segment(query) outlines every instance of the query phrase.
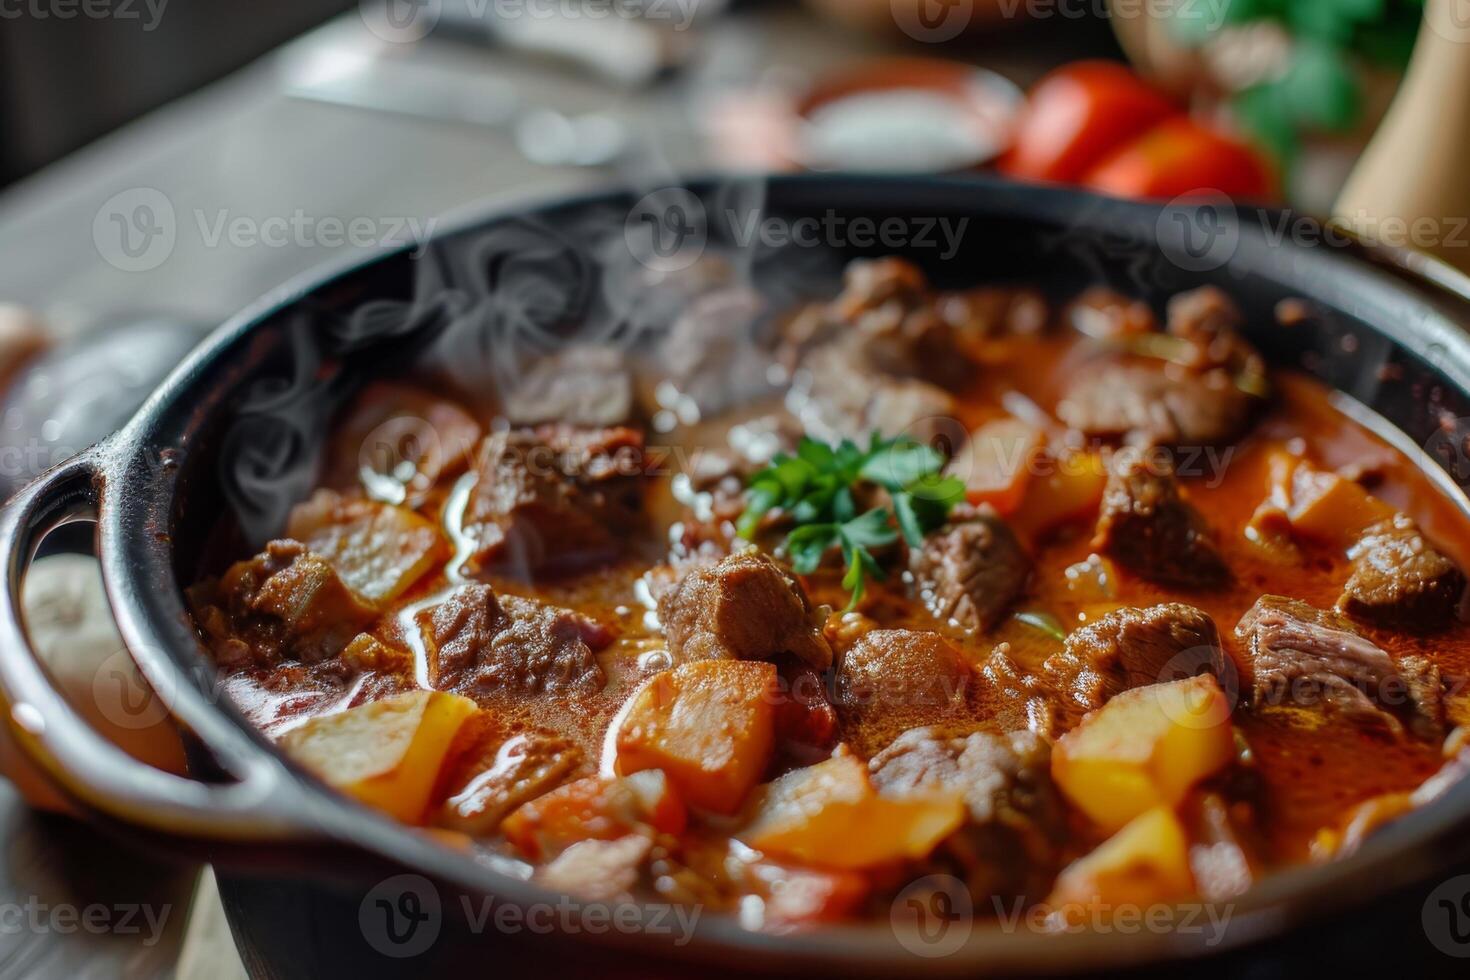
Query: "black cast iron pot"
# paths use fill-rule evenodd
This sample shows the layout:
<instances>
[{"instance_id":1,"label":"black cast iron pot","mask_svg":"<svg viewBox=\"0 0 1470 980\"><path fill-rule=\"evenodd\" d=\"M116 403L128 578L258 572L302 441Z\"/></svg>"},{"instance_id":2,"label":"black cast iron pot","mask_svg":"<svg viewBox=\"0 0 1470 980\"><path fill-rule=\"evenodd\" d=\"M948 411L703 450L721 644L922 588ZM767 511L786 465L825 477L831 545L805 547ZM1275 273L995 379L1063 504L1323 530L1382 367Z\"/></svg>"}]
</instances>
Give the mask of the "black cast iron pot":
<instances>
[{"instance_id":1,"label":"black cast iron pot","mask_svg":"<svg viewBox=\"0 0 1470 980\"><path fill-rule=\"evenodd\" d=\"M360 384L448 351L460 368L493 370L506 345L546 342L595 324L601 340L657 327L658 303L627 284L683 267L701 248L733 257L733 269L779 301L831 289L840 260L863 254L906 254L945 286L1025 280L1061 298L1100 281L1159 304L1172 292L1217 283L1242 304L1250 338L1275 365L1302 368L1378 414L1384 434L1417 455L1454 495L1470 482L1465 445L1470 399L1470 281L1428 260L1330 237L1317 245L1299 218L1213 206L1164 208L991 180L808 176L691 185L688 192L594 195L465 221L429 244L305 278L271 295L221 328L171 375L121 433L53 470L9 502L0 521L7 573L0 622L0 685L15 736L28 756L97 820L203 849L218 867L233 929L252 972L275 977L417 975L452 969L506 974L581 967L615 975L764 972L797 975L1084 973L1128 969L1273 974L1340 965L1353 971L1392 957L1392 969L1431 972L1459 965L1430 943L1458 924L1470 946L1470 920L1439 919L1430 890L1470 866L1470 781L1385 829L1349 859L1276 873L1232 905L1225 931L1144 928L1061 934L939 916L918 946L884 922L791 935L752 934L729 917L701 915L690 936L678 928L619 928L561 915L523 915L557 906L557 896L356 805L301 774L221 696L181 593L197 574L222 523L247 541L277 532L289 505L309 492L327 419ZM30 653L17 606L22 577L41 537L72 520L96 521L99 552L118 625L142 671L194 744L195 780L146 769L79 722ZM1276 325L1276 303L1300 297L1312 315L1290 329ZM941 232L965 223L954 250Z\"/></svg>"}]
</instances>

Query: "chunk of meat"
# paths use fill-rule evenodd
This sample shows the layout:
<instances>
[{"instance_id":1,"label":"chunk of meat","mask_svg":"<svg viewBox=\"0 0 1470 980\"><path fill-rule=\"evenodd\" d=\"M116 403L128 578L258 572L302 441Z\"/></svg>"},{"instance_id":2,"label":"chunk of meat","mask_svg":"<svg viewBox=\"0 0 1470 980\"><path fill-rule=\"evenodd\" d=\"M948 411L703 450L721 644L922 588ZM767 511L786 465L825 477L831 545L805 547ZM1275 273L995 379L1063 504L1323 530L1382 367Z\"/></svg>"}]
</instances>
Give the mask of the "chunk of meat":
<instances>
[{"instance_id":1,"label":"chunk of meat","mask_svg":"<svg viewBox=\"0 0 1470 980\"><path fill-rule=\"evenodd\" d=\"M399 597L432 568L448 556L449 546L437 524L406 508L371 501L346 499L329 490L318 490L310 499L292 509L287 529L288 537L304 542L310 550L330 561L345 583L367 601L381 606Z\"/></svg>"},{"instance_id":2,"label":"chunk of meat","mask_svg":"<svg viewBox=\"0 0 1470 980\"><path fill-rule=\"evenodd\" d=\"M1244 433L1267 388L1266 367L1260 355L1237 331L1241 318L1233 303L1219 289L1205 287L1170 298L1167 314L1167 338L1134 328L1146 325L1146 310L1129 314L1126 307L1098 298L1078 311L1100 311L1090 322L1105 333L1121 333L1132 345L1167 358L1144 361L1102 357L1083 366L1056 412L1072 428L1098 438L1122 438L1137 444L1208 446L1233 442Z\"/></svg>"},{"instance_id":3,"label":"chunk of meat","mask_svg":"<svg viewBox=\"0 0 1470 980\"><path fill-rule=\"evenodd\" d=\"M960 793L968 811L968 822L938 848L933 860L959 871L976 899L1021 896L1035 901L1045 893L1062 862L1062 846L1066 833L1065 806L1050 777L1050 744L1030 731L1017 731L1003 736L980 731L957 737L937 728L928 727L907 730L869 762L872 782L881 794L897 797Z\"/></svg>"},{"instance_id":4,"label":"chunk of meat","mask_svg":"<svg viewBox=\"0 0 1470 980\"><path fill-rule=\"evenodd\" d=\"M360 599L343 581L331 564L298 541L282 539L268 543L263 553L231 566L213 586L191 592L199 621L220 664L236 665L254 662L262 666L275 666L288 658L314 664L338 656L378 612Z\"/></svg>"},{"instance_id":5,"label":"chunk of meat","mask_svg":"<svg viewBox=\"0 0 1470 980\"><path fill-rule=\"evenodd\" d=\"M962 652L937 633L899 629L874 630L863 635L842 657L835 683L837 706L853 730L848 733L857 749L876 735L875 728L883 728L890 736L895 726L929 723L955 714L964 703L973 681L973 673Z\"/></svg>"},{"instance_id":6,"label":"chunk of meat","mask_svg":"<svg viewBox=\"0 0 1470 980\"><path fill-rule=\"evenodd\" d=\"M641 511L644 484L643 438L632 428L588 429L550 424L533 429L514 429L489 434L479 450L478 479L466 508L464 528L478 543L470 571L490 568L528 578L535 574L575 571L605 563L617 557L623 532L634 526Z\"/></svg>"},{"instance_id":7,"label":"chunk of meat","mask_svg":"<svg viewBox=\"0 0 1470 980\"><path fill-rule=\"evenodd\" d=\"M419 613L415 620L423 634L427 654L436 685L473 695L495 693L528 694L541 692L589 695L601 689L606 677L593 652L612 642L609 630L574 611L514 596L497 596L488 585L472 584L460 587L444 601Z\"/></svg>"},{"instance_id":8,"label":"chunk of meat","mask_svg":"<svg viewBox=\"0 0 1470 980\"><path fill-rule=\"evenodd\" d=\"M935 302L936 313L963 335L976 339L1007 336L1026 337L1038 335L1047 327L1049 311L1046 299L1038 290L1026 287L1003 287L990 286L941 295Z\"/></svg>"},{"instance_id":9,"label":"chunk of meat","mask_svg":"<svg viewBox=\"0 0 1470 980\"><path fill-rule=\"evenodd\" d=\"M948 525L927 536L922 547L911 552L910 564L920 596L931 613L947 628L968 635L992 629L1025 590L1032 568L1031 560L1007 525L992 514L982 513L973 520Z\"/></svg>"},{"instance_id":10,"label":"chunk of meat","mask_svg":"<svg viewBox=\"0 0 1470 980\"><path fill-rule=\"evenodd\" d=\"M1117 462L1106 484L1093 546L1135 574L1152 581L1174 587L1200 589L1218 586L1230 580L1230 573L1198 511L1181 496L1177 482L1165 464L1132 454Z\"/></svg>"},{"instance_id":11,"label":"chunk of meat","mask_svg":"<svg viewBox=\"0 0 1470 980\"><path fill-rule=\"evenodd\" d=\"M1265 373L1264 359L1238 332L1243 320L1239 310L1229 296L1215 286L1204 286L1171 296L1166 308L1166 329L1171 336L1187 342L1190 348L1189 367L1202 371L1217 368L1226 370L1233 376L1263 378Z\"/></svg>"},{"instance_id":12,"label":"chunk of meat","mask_svg":"<svg viewBox=\"0 0 1470 980\"><path fill-rule=\"evenodd\" d=\"M1215 622L1203 611L1184 603L1168 603L1145 608L1127 607L1115 611L1068 634L1066 649L1111 679L1114 691L1174 680L1204 672L1220 677L1226 674L1227 664Z\"/></svg>"},{"instance_id":13,"label":"chunk of meat","mask_svg":"<svg viewBox=\"0 0 1470 980\"><path fill-rule=\"evenodd\" d=\"M1086 290L1070 303L1064 312L1065 319L1077 331L1089 337L1102 340L1120 340L1153 332L1158 328L1157 320L1151 308L1140 300L1130 298L1104 286L1095 286Z\"/></svg>"},{"instance_id":14,"label":"chunk of meat","mask_svg":"<svg viewBox=\"0 0 1470 980\"><path fill-rule=\"evenodd\" d=\"M476 836L490 835L496 831L504 817L517 807L548 792L568 779L581 763L581 752L574 744L559 736L532 732L502 738L500 732L487 732L462 759L450 780L448 796L439 811L437 824Z\"/></svg>"},{"instance_id":15,"label":"chunk of meat","mask_svg":"<svg viewBox=\"0 0 1470 980\"><path fill-rule=\"evenodd\" d=\"M591 902L624 903L633 901L633 893L652 846L652 839L641 834L631 834L615 840L584 840L573 844L554 859L537 870L535 880L544 887Z\"/></svg>"},{"instance_id":16,"label":"chunk of meat","mask_svg":"<svg viewBox=\"0 0 1470 980\"><path fill-rule=\"evenodd\" d=\"M1123 439L1132 444L1202 447L1233 443L1246 431L1261 400L1239 389L1231 377L1221 371L1191 374L1168 365L1122 362L1106 358L1083 364L1056 410L1059 418L1070 427L1094 438Z\"/></svg>"},{"instance_id":17,"label":"chunk of meat","mask_svg":"<svg viewBox=\"0 0 1470 980\"><path fill-rule=\"evenodd\" d=\"M845 269L843 291L831 304L832 312L841 319L851 320L894 303L907 307L919 305L929 298L930 292L926 278L921 270L911 262L895 257L851 261Z\"/></svg>"},{"instance_id":18,"label":"chunk of meat","mask_svg":"<svg viewBox=\"0 0 1470 980\"><path fill-rule=\"evenodd\" d=\"M1262 596L1238 623L1235 633L1250 660L1253 677L1253 702L1258 706L1290 704L1315 708L1351 722L1398 736L1407 727L1417 737L1435 739L1443 737L1444 721L1443 692L1434 666L1422 658L1406 658L1399 666L1377 645L1357 633L1344 617L1283 596Z\"/></svg>"},{"instance_id":19,"label":"chunk of meat","mask_svg":"<svg viewBox=\"0 0 1470 980\"><path fill-rule=\"evenodd\" d=\"M595 428L615 426L630 421L634 414L633 376L624 354L611 346L577 344L541 358L529 367L502 399L504 416L514 425L532 426L555 422Z\"/></svg>"},{"instance_id":20,"label":"chunk of meat","mask_svg":"<svg viewBox=\"0 0 1470 980\"><path fill-rule=\"evenodd\" d=\"M1465 576L1454 563L1428 543L1413 520L1402 513L1370 527L1349 553L1354 569L1337 604L1337 609L1356 619L1388 627L1416 630L1430 630L1447 625L1453 618L1465 587Z\"/></svg>"},{"instance_id":21,"label":"chunk of meat","mask_svg":"<svg viewBox=\"0 0 1470 980\"><path fill-rule=\"evenodd\" d=\"M853 344L835 342L812 351L804 362L793 389L795 407L808 432L830 439L845 438L864 443L875 430L888 439L902 434L926 443L946 433L965 431L956 419L957 403L948 391L924 379L896 377L872 366Z\"/></svg>"},{"instance_id":22,"label":"chunk of meat","mask_svg":"<svg viewBox=\"0 0 1470 980\"><path fill-rule=\"evenodd\" d=\"M462 470L482 437L482 428L473 416L457 403L416 387L392 382L375 382L365 386L345 412L327 460L327 483L341 488L363 486L375 499L416 507L435 483Z\"/></svg>"},{"instance_id":23,"label":"chunk of meat","mask_svg":"<svg viewBox=\"0 0 1470 980\"><path fill-rule=\"evenodd\" d=\"M681 396L691 399L704 415L716 414L740 404L749 404L775 392L770 373L771 358L758 342L757 334L766 303L755 290L735 286L710 292L695 299L675 321L660 347L659 355L668 377Z\"/></svg>"},{"instance_id":24,"label":"chunk of meat","mask_svg":"<svg viewBox=\"0 0 1470 980\"><path fill-rule=\"evenodd\" d=\"M832 654L806 593L797 580L771 557L755 552L743 552L725 557L713 565L693 568L677 586L662 596L657 609L675 661L710 659L768 660L786 652L823 671L831 664Z\"/></svg>"},{"instance_id":25,"label":"chunk of meat","mask_svg":"<svg viewBox=\"0 0 1470 980\"><path fill-rule=\"evenodd\" d=\"M978 668L978 676L986 690L984 704L992 713L990 721L1004 729L1018 729L1022 727L1050 740L1057 734L1060 707L1056 693L1046 677L1024 670L1010 657L1010 644L1002 643L996 647Z\"/></svg>"}]
</instances>

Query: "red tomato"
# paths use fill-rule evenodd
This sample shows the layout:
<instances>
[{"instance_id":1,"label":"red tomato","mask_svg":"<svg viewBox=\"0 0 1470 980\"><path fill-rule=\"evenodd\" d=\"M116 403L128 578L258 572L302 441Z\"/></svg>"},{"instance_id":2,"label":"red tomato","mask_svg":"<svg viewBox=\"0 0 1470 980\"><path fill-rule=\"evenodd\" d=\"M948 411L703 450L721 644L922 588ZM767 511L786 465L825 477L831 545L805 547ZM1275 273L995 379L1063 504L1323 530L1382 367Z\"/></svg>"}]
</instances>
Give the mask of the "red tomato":
<instances>
[{"instance_id":1,"label":"red tomato","mask_svg":"<svg viewBox=\"0 0 1470 980\"><path fill-rule=\"evenodd\" d=\"M1233 199L1257 201L1272 199L1276 194L1275 172L1255 150L1241 141L1188 118L1180 117L1165 121L1102 160L1085 177L1081 183L1092 189L1123 197L1170 199L1195 193L1220 192Z\"/></svg>"},{"instance_id":2,"label":"red tomato","mask_svg":"<svg viewBox=\"0 0 1470 980\"><path fill-rule=\"evenodd\" d=\"M1168 118L1180 114L1180 108L1122 64L1106 61L1084 61L1070 64L1048 74L1034 86L1018 119L1013 146L998 165L1006 174L1027 179L1075 183L1097 160Z\"/></svg>"}]
</instances>

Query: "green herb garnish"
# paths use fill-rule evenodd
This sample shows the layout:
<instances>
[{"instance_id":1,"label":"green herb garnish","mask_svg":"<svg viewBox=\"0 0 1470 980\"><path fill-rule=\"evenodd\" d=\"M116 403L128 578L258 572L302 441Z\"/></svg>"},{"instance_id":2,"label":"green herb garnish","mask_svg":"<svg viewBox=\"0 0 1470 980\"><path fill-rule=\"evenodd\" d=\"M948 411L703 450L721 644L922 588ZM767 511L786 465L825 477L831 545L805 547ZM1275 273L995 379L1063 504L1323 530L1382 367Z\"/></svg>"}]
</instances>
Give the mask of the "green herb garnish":
<instances>
[{"instance_id":1,"label":"green herb garnish","mask_svg":"<svg viewBox=\"0 0 1470 980\"><path fill-rule=\"evenodd\" d=\"M831 549L839 549L847 570L841 584L850 592L849 610L861 600L868 577L881 581L886 575L871 551L894 543L900 535L913 547L921 547L925 534L943 524L953 506L965 495L963 480L942 475L945 457L930 446L903 437L887 440L874 433L866 451L848 439L834 447L804 436L794 454L781 454L748 481L745 510L736 525L740 536L751 539L770 510L779 508L797 525L788 533L784 545L798 574L814 573ZM859 513L853 489L866 483L887 490L894 508L876 507Z\"/></svg>"},{"instance_id":2,"label":"green herb garnish","mask_svg":"<svg viewBox=\"0 0 1470 980\"><path fill-rule=\"evenodd\" d=\"M1060 642L1066 642L1066 632L1061 623L1055 616L1046 612L1022 611L1014 614L1014 618L1019 622L1043 633Z\"/></svg>"}]
</instances>

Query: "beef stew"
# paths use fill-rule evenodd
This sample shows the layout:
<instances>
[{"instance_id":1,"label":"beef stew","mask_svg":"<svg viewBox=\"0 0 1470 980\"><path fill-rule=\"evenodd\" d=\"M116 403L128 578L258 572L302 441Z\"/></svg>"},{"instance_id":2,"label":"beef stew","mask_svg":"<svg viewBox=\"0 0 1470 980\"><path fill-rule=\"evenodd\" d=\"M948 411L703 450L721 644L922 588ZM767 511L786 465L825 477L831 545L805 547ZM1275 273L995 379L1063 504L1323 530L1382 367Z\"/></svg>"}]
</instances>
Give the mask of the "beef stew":
<instances>
[{"instance_id":1,"label":"beef stew","mask_svg":"<svg viewBox=\"0 0 1470 980\"><path fill-rule=\"evenodd\" d=\"M537 413L552 397L476 415L468 399L405 384L368 387L338 423L342 455L383 417L450 418L475 444L386 474L335 467L262 554L232 563L189 590L198 625L237 703L290 753L344 792L458 844L513 856L543 883L602 900L653 898L742 912L742 922L777 930L882 914L906 883L940 871L961 880L981 913L1022 902L1062 908L1229 898L1272 869L1344 852L1371 818L1462 760L1470 709L1470 630L1461 615L1467 515L1410 462L1340 411L1317 382L1265 366L1239 333L1230 299L1212 288L1174 297L1159 327L1126 299L1094 291L1054 312L1030 289L936 292L912 265L892 259L854 263L839 297L777 318L755 348L778 388L668 426L639 410L639 377L665 381L669 352L578 354L615 393L556 418ZM1201 848L1230 865L1228 876L1199 865Z\"/></svg>"}]
</instances>

